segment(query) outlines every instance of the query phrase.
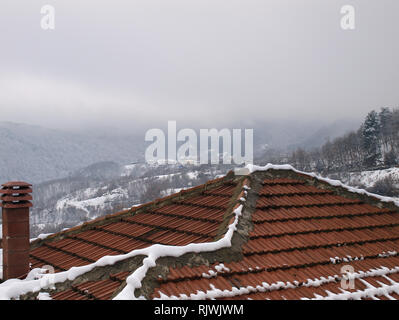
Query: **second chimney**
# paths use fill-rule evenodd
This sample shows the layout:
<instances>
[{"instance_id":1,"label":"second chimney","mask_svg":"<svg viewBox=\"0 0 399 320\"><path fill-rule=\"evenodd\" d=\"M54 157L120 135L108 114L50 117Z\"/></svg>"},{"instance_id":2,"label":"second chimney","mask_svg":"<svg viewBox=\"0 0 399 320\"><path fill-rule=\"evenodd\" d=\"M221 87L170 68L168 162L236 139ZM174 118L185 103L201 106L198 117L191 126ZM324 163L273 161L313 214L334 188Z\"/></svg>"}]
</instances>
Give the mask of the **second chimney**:
<instances>
[{"instance_id":1,"label":"second chimney","mask_svg":"<svg viewBox=\"0 0 399 320\"><path fill-rule=\"evenodd\" d=\"M29 194L32 192L31 185L25 182L9 182L2 185L0 192L2 194L0 206L2 207L2 226L3 266L3 280L20 277L26 275L29 271L29 251L30 247L29 230L29 208L33 205L30 201L33 197Z\"/></svg>"}]
</instances>

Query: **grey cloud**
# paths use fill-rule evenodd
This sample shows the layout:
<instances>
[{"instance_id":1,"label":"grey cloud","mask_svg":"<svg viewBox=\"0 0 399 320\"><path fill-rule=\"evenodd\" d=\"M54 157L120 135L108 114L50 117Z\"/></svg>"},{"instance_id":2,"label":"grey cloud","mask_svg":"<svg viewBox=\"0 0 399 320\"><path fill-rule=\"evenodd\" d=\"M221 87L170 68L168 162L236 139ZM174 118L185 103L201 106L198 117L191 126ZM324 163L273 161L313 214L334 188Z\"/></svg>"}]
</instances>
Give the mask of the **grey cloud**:
<instances>
[{"instance_id":1,"label":"grey cloud","mask_svg":"<svg viewBox=\"0 0 399 320\"><path fill-rule=\"evenodd\" d=\"M44 2L35 0L7 1L0 3L0 34L2 41L0 53L0 101L2 120L19 121L51 126L101 125L105 123L112 125L153 126L169 119L201 125L224 126L241 121L270 121L284 119L330 121L342 118L361 117L371 109L386 106L398 106L399 96L398 36L399 30L399 3L395 0L350 0L346 1L286 0L211 1L207 0L76 1L45 1L56 8L56 28L53 32L40 30L40 9ZM342 31L339 26L341 5L353 4L357 11L357 28L353 31Z\"/></svg>"}]
</instances>

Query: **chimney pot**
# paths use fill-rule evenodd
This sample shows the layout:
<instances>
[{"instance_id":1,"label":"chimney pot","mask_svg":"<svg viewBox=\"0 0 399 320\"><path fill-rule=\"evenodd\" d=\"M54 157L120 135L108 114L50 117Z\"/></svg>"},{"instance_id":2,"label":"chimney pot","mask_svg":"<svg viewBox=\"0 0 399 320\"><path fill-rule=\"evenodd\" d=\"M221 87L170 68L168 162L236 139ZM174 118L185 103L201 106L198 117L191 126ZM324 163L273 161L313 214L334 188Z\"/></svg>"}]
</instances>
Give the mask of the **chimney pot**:
<instances>
[{"instance_id":1,"label":"chimney pot","mask_svg":"<svg viewBox=\"0 0 399 320\"><path fill-rule=\"evenodd\" d=\"M29 201L33 199L30 193L32 192L31 184L19 181L4 183L0 191L1 196L0 198L2 210L2 219L3 237L2 241L3 251L3 280L20 277L26 275L29 271L29 251L30 247L29 226L29 209L33 204Z\"/></svg>"}]
</instances>

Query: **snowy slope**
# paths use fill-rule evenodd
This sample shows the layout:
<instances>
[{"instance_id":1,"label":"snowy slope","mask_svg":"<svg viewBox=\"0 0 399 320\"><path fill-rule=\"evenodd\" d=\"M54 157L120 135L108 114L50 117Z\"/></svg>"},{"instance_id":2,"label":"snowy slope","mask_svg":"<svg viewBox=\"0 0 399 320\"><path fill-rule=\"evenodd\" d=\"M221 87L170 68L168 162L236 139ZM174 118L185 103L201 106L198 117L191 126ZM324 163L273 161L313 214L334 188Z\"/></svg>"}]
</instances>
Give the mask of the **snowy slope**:
<instances>
[{"instance_id":1,"label":"snowy slope","mask_svg":"<svg viewBox=\"0 0 399 320\"><path fill-rule=\"evenodd\" d=\"M349 173L349 176L345 182L346 183L352 185L362 185L367 187L372 187L376 181L389 177L393 178L395 181L399 181L399 168L395 167L389 169L369 171L353 172Z\"/></svg>"},{"instance_id":2,"label":"snowy slope","mask_svg":"<svg viewBox=\"0 0 399 320\"><path fill-rule=\"evenodd\" d=\"M61 212L68 208L74 208L78 210L81 210L87 213L87 218L96 218L92 214L96 212L100 209L103 209L107 207L107 204L111 203L113 204L128 197L127 191L121 188L120 187L112 190L108 190L106 186L101 188L89 188L78 193L66 196L59 200L57 202L55 206L56 211ZM99 192L104 194L100 196L96 196Z\"/></svg>"}]
</instances>

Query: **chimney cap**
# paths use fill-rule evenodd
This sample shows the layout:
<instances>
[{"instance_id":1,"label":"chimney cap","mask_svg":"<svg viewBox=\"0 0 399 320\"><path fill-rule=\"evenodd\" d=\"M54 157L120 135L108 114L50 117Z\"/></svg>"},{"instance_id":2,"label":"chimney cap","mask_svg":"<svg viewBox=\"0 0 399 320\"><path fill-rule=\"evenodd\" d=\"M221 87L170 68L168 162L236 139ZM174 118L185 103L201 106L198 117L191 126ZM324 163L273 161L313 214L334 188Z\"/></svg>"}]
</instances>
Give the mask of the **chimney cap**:
<instances>
[{"instance_id":1,"label":"chimney cap","mask_svg":"<svg viewBox=\"0 0 399 320\"><path fill-rule=\"evenodd\" d=\"M13 187L31 187L32 185L26 182L20 181L12 181L8 182L1 185L6 188Z\"/></svg>"},{"instance_id":2,"label":"chimney cap","mask_svg":"<svg viewBox=\"0 0 399 320\"><path fill-rule=\"evenodd\" d=\"M5 208L14 209L23 208L27 208L32 207L32 203L28 200L32 200L32 196L30 194L32 191L31 184L25 182L19 181L13 181L2 184L2 188L0 189L0 193L3 196L0 196L0 207Z\"/></svg>"}]
</instances>

